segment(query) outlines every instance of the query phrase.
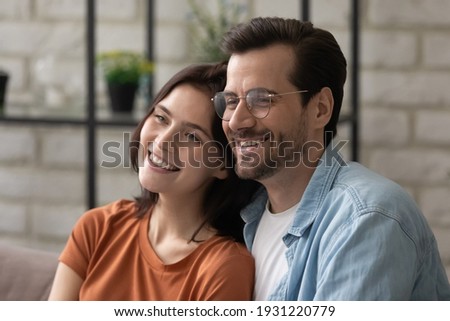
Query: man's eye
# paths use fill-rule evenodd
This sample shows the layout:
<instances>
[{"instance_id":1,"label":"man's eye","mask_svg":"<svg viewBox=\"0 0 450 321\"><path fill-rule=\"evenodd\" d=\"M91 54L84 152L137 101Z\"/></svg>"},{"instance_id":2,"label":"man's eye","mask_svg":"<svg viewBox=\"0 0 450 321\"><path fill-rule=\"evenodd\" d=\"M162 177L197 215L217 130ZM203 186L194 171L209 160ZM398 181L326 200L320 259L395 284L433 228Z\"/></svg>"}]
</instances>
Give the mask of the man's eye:
<instances>
[{"instance_id":1,"label":"man's eye","mask_svg":"<svg viewBox=\"0 0 450 321\"><path fill-rule=\"evenodd\" d=\"M226 107L229 108L236 108L236 106L237 106L239 102L239 98L235 97L226 97L225 99L226 103Z\"/></svg>"},{"instance_id":2,"label":"man's eye","mask_svg":"<svg viewBox=\"0 0 450 321\"><path fill-rule=\"evenodd\" d=\"M270 96L257 96L252 98L252 105L256 106L260 106L265 107L269 105L271 101L271 100Z\"/></svg>"}]
</instances>

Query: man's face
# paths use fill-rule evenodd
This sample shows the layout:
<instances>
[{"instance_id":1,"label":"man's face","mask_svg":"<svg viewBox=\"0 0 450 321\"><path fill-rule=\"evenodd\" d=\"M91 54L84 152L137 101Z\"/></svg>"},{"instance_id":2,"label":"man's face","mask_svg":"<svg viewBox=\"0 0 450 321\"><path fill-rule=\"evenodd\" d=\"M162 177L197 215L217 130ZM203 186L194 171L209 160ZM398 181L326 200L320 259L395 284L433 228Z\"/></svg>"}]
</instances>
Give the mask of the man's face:
<instances>
[{"instance_id":1,"label":"man's face","mask_svg":"<svg viewBox=\"0 0 450 321\"><path fill-rule=\"evenodd\" d=\"M233 144L233 148L236 158L236 173L243 178L264 181L288 167L298 166L302 159L303 148L308 138L308 110L301 106L301 93L291 94L273 97L270 110L267 116L261 119L256 118L249 110L245 98L240 100L229 121L222 121L223 129L229 141ZM294 53L292 47L278 44L262 49L254 50L241 54L233 54L228 65L226 91L241 97L245 96L251 90L257 88L263 88L274 94L280 94L298 91L306 88L297 88L287 79L293 70L294 62Z\"/></svg>"}]
</instances>

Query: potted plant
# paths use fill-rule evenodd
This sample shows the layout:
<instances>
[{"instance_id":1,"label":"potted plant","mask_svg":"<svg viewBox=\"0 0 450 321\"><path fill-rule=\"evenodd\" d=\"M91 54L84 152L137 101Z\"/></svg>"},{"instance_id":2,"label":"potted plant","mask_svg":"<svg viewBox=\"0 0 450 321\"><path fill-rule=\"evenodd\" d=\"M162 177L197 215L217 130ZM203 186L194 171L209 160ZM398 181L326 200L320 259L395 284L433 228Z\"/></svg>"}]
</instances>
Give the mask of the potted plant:
<instances>
[{"instance_id":1,"label":"potted plant","mask_svg":"<svg viewBox=\"0 0 450 321\"><path fill-rule=\"evenodd\" d=\"M142 55L132 51L121 50L113 51L103 52L98 55L97 60L102 71L106 82L111 108L113 112L130 112L133 110L136 93L143 77L147 77L147 86L151 86L151 79L153 71L153 63L149 61Z\"/></svg>"},{"instance_id":2,"label":"potted plant","mask_svg":"<svg viewBox=\"0 0 450 321\"><path fill-rule=\"evenodd\" d=\"M229 59L229 57L221 51L219 43L224 33L228 31L233 26L245 20L248 13L247 6L227 0L216 0L216 10L208 10L209 7L203 2L200 3L196 0L187 0L191 10L189 17L191 18L190 29L191 41L193 48L194 60L201 62L217 62Z\"/></svg>"}]
</instances>

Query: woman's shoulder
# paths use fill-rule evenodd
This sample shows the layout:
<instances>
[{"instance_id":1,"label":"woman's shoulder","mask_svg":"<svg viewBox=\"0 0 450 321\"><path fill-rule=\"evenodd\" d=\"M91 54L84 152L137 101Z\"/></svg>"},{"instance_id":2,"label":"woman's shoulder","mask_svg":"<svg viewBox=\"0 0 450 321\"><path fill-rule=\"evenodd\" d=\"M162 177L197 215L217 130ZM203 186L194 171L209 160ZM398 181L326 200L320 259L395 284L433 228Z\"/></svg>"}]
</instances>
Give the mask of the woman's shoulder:
<instances>
[{"instance_id":1,"label":"woman's shoulder","mask_svg":"<svg viewBox=\"0 0 450 321\"><path fill-rule=\"evenodd\" d=\"M199 279L207 280L208 283L215 282L223 285L222 281L239 283L241 287L247 284L252 284L254 276L254 260L251 254L243 244L239 243L228 237L215 236L202 244L200 253L197 253L196 262L193 267L197 270L197 274Z\"/></svg>"},{"instance_id":2,"label":"woman's shoulder","mask_svg":"<svg viewBox=\"0 0 450 321\"><path fill-rule=\"evenodd\" d=\"M253 262L253 257L244 244L237 242L230 237L222 236L214 236L204 243L201 251L203 255L207 255L213 262L221 262L238 260L243 261Z\"/></svg>"},{"instance_id":3,"label":"woman's shoulder","mask_svg":"<svg viewBox=\"0 0 450 321\"><path fill-rule=\"evenodd\" d=\"M135 217L136 210L136 206L135 201L126 199L119 199L119 200L97 207L89 210L84 213L81 217L79 223L84 224L90 224L99 225L110 224L118 222L118 221L123 222Z\"/></svg>"},{"instance_id":4,"label":"woman's shoulder","mask_svg":"<svg viewBox=\"0 0 450 321\"><path fill-rule=\"evenodd\" d=\"M132 229L138 227L138 219L135 214L136 212L134 201L126 200L121 199L111 203L88 210L83 214L77 222L73 230L72 236L76 242L83 242L97 246L101 240L105 240L115 236L120 231Z\"/></svg>"}]
</instances>

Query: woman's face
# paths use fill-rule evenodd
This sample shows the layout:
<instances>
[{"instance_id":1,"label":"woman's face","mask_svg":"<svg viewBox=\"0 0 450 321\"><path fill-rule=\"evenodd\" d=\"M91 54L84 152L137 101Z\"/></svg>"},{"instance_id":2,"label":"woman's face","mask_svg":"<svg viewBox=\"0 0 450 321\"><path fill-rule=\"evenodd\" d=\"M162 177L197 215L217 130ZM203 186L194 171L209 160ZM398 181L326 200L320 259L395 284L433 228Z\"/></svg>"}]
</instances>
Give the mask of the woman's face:
<instances>
[{"instance_id":1,"label":"woman's face","mask_svg":"<svg viewBox=\"0 0 450 321\"><path fill-rule=\"evenodd\" d=\"M142 162L139 171L139 179L142 186L148 190L155 193L178 194L176 195L204 192L209 184L215 178L224 179L227 175L223 164L224 158L222 150L218 148L218 142L214 142L212 131L213 118L215 114L213 106L208 93L188 84L183 84L176 87L162 100L156 105L152 113L147 119L140 133L140 141L143 147Z\"/></svg>"}]
</instances>

